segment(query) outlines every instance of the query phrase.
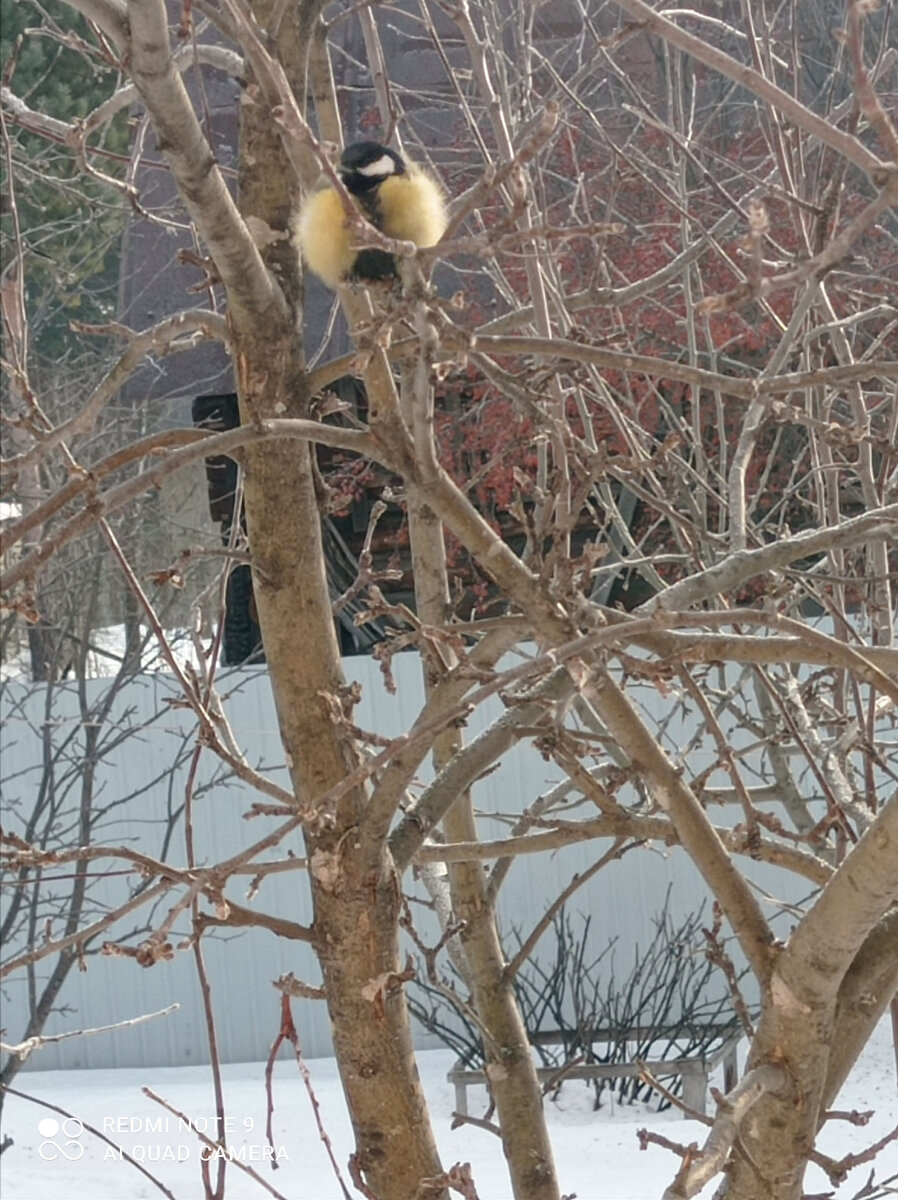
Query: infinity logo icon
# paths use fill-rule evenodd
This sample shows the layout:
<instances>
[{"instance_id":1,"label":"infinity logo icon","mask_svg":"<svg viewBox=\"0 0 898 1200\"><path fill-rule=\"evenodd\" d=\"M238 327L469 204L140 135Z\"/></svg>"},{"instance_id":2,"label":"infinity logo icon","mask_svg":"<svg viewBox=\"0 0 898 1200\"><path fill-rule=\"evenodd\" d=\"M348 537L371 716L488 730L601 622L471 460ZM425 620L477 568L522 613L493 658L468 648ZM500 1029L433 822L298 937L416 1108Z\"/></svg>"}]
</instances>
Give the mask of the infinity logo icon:
<instances>
[{"instance_id":1,"label":"infinity logo icon","mask_svg":"<svg viewBox=\"0 0 898 1200\"><path fill-rule=\"evenodd\" d=\"M71 1161L76 1161L84 1155L84 1145L74 1139L79 1138L84 1130L83 1122L76 1118L65 1118L61 1124L54 1118L45 1118L38 1123L38 1131L45 1140L38 1147L39 1156L46 1161L52 1161L61 1158ZM61 1132L67 1140L61 1145L51 1140Z\"/></svg>"}]
</instances>

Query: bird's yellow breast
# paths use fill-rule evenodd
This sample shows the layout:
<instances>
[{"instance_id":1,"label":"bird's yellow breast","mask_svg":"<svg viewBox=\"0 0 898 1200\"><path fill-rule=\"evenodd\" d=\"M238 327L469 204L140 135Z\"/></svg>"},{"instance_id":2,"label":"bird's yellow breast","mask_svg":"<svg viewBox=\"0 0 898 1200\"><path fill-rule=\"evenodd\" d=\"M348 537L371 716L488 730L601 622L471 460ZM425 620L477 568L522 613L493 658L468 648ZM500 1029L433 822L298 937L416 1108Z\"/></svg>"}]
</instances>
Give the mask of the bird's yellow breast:
<instances>
[{"instance_id":1,"label":"bird's yellow breast","mask_svg":"<svg viewBox=\"0 0 898 1200\"><path fill-rule=\"evenodd\" d=\"M430 247L438 242L447 225L446 209L440 188L432 177L413 163L404 174L387 177L376 190L375 223L388 237L409 241L420 247ZM315 189L305 200L294 227L294 243L301 252L307 267L333 289L350 274L357 252L346 224L346 216L339 198L331 186Z\"/></svg>"},{"instance_id":2,"label":"bird's yellow breast","mask_svg":"<svg viewBox=\"0 0 898 1200\"><path fill-rule=\"evenodd\" d=\"M295 226L294 242L300 250L307 266L328 286L335 289L351 268L356 255L350 237L342 204L333 188L325 187L311 193L304 203Z\"/></svg>"},{"instance_id":3,"label":"bird's yellow breast","mask_svg":"<svg viewBox=\"0 0 898 1200\"><path fill-rule=\"evenodd\" d=\"M381 216L381 227L384 233L393 238L411 241L418 247L431 247L439 241L447 225L446 210L441 191L435 180L420 168L410 164L405 174L387 177L378 189L378 204Z\"/></svg>"}]
</instances>

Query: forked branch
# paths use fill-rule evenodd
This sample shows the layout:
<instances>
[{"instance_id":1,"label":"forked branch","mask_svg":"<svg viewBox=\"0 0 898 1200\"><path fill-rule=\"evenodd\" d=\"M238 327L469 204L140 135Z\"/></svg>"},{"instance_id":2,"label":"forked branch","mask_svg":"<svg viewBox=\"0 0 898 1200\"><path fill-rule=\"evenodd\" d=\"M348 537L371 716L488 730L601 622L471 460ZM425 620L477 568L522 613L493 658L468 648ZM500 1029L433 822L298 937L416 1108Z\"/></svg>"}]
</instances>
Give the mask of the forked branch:
<instances>
[{"instance_id":1,"label":"forked branch","mask_svg":"<svg viewBox=\"0 0 898 1200\"><path fill-rule=\"evenodd\" d=\"M775 1092L784 1087L788 1080L785 1069L773 1064L765 1064L750 1071L735 1088L718 1102L718 1113L703 1147L686 1158L674 1182L664 1191L663 1200L686 1200L695 1195L721 1171L739 1132L740 1126L751 1109L764 1095Z\"/></svg>"}]
</instances>

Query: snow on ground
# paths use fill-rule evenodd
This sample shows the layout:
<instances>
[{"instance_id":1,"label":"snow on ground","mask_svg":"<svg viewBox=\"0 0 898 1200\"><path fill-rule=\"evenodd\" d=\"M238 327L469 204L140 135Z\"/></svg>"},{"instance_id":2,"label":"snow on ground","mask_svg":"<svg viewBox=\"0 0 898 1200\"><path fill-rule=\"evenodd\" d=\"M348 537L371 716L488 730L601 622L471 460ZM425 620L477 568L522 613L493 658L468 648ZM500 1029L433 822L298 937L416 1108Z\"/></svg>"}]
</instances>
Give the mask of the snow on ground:
<instances>
[{"instance_id":1,"label":"snow on ground","mask_svg":"<svg viewBox=\"0 0 898 1200\"><path fill-rule=\"evenodd\" d=\"M198 1141L188 1128L140 1092L145 1084L215 1137L208 1067L162 1069L26 1072L13 1085L106 1132L111 1141L142 1161L178 1200L202 1200ZM592 1111L592 1094L584 1084L569 1080L547 1110L562 1189L582 1200L658 1200L673 1177L676 1159L658 1146L639 1151L636 1131L645 1125L678 1142L703 1141L704 1128L669 1111L658 1115L644 1108L605 1103L599 1114ZM0 1159L3 1200L144 1200L164 1194L109 1146L71 1120L15 1097L7 1098L3 1129L16 1143ZM343 1194L316 1128L309 1099L293 1058L282 1056L276 1067L274 1134L279 1170L266 1163L264 1066L238 1063L224 1068L228 1122L224 1140L286 1200L341 1200ZM837 1101L837 1109L878 1110L866 1128L830 1122L820 1141L820 1149L835 1157L862 1150L898 1124L898 1090L889 1019L882 1021ZM446 1050L421 1052L418 1060L445 1166L470 1161L480 1200L509 1200L510 1191L499 1142L493 1135L472 1126L450 1129L455 1092L445 1079L454 1057ZM344 1166L353 1146L332 1058L307 1063L326 1127L350 1194L354 1194ZM230 1164L226 1192L228 1200L256 1200L272 1193ZM894 1141L877 1160L876 1179L898 1172L898 1150ZM869 1165L854 1170L836 1196L854 1196L868 1176ZM805 1183L808 1192L833 1191L823 1174L812 1166ZM482 1090L469 1090L469 1109L474 1115L482 1110Z\"/></svg>"}]
</instances>

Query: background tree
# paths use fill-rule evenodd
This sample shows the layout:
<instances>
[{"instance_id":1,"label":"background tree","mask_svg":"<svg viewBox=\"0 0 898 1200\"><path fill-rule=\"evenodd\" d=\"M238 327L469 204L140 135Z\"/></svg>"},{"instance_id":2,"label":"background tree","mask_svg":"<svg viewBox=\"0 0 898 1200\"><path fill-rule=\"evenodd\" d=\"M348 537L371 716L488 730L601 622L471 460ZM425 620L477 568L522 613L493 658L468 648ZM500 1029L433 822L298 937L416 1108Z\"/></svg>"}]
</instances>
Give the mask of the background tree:
<instances>
[{"instance_id":1,"label":"background tree","mask_svg":"<svg viewBox=\"0 0 898 1200\"><path fill-rule=\"evenodd\" d=\"M88 395L76 427L46 420L22 350L11 371L34 443L5 465L13 486L27 462L61 456L71 480L12 527L11 544L40 526L44 536L3 573L14 604L34 612L28 589L53 555L94 524L107 540L149 622L151 604L108 522L120 505L208 453L232 453L240 459L257 610L293 791L274 790L248 769L215 719L210 658L202 679L171 662L206 743L265 792L272 832L226 864L192 875L185 892L200 933L200 897L219 903L226 877L302 827L315 920L301 935L315 945L357 1148L352 1171L376 1195L400 1199L447 1190L414 1068L399 947L400 880L413 864L448 861L459 954L479 1021L516 1197L559 1195L526 1045L490 909L509 861L577 839L599 839L598 853L645 840L681 846L703 877L758 985L759 1005L746 1077L720 1107L704 1148L684 1148L670 1196L690 1196L724 1168L726 1196L794 1200L834 1094L897 986L898 796L884 746L898 696L893 628L896 365L886 354L896 315L888 294L898 183L898 138L879 97L895 74L888 19L849 1L839 37L805 46L785 15L736 4L671 21L637 0L592 8L572 3L554 27L543 9L486 3L350 9L227 0L202 12L241 53L242 90L237 198L233 200L182 78L164 6L156 0L77 0L134 86L228 308L191 314L192 327L229 343L244 426L224 434L175 429L109 463L83 457L82 438L101 414L103 393ZM329 53L345 19L363 23L380 137L414 138L411 94L387 84L378 33L396 27L432 50L446 72L442 100L457 136L442 139L454 216L440 248L402 257L402 297L340 289L355 354L306 367L297 261L286 235L292 209L343 137ZM322 548L316 442L363 462L403 502L418 615L385 601L363 556L359 577L373 613L403 621L425 660L429 698L405 737L372 748L352 720L353 696L342 677ZM467 795L479 777L519 739L532 740L567 776L557 797L530 806L507 839L482 842ZM812 882L816 891L788 938L779 941L739 859L769 861ZM341 425L321 390L350 370L364 376L368 411ZM660 692L698 721L685 747L649 719L646 692ZM498 692L507 711L465 746L457 730L471 709ZM456 264L466 295L449 303L424 280L437 258ZM598 814L573 823L557 810L573 792ZM49 129L9 92L6 119ZM452 611L451 572L473 592L459 619ZM420 764L433 751L436 775L419 794L410 793ZM163 926L141 944L142 958L166 957ZM440 419L433 383L456 406L454 423ZM711 820L710 802L734 803L738 819ZM623 607L606 605L616 575L628 586ZM513 646L526 651L520 667L497 666ZM346 208L361 240L384 244ZM156 345L184 329L167 321Z\"/></svg>"},{"instance_id":2,"label":"background tree","mask_svg":"<svg viewBox=\"0 0 898 1200\"><path fill-rule=\"evenodd\" d=\"M166 861L183 817L184 801L180 796L163 821L144 813L136 832L135 822L148 794L164 778L184 769L195 750L192 730L170 758L160 763L158 777L134 780L131 790L111 788L103 767L128 756L131 740L145 737L148 725L140 720L133 696L141 681L141 671L154 666L155 641L149 630L129 643L121 626L100 637L96 612L104 557L93 553L70 582L70 609L66 625L56 625L54 642L65 663L50 662L37 681L29 681L25 672L0 682L5 716L4 741L9 751L24 737L35 733L41 750L26 772L15 770L22 760L12 752L7 756L2 777L7 843L38 850L33 864L24 853L13 877L8 879L0 934L8 957L20 961L8 988L25 988L27 1023L17 1030L7 1018L1 1084L8 1087L41 1041L50 1015L69 1010L62 994L71 970L86 970L88 959L120 942L127 944L154 929L154 911L142 897L154 883L129 874L121 905L142 915L110 934L119 906L110 904L104 886L119 871L117 861L107 875L108 856L93 852L118 834L122 845L152 854L153 862ZM67 852L74 845L80 852L58 871L52 868L55 852ZM229 772L222 770L194 790L198 795L223 781ZM44 939L57 943L50 955L28 953ZM164 707L153 717L150 727L165 715Z\"/></svg>"}]
</instances>

